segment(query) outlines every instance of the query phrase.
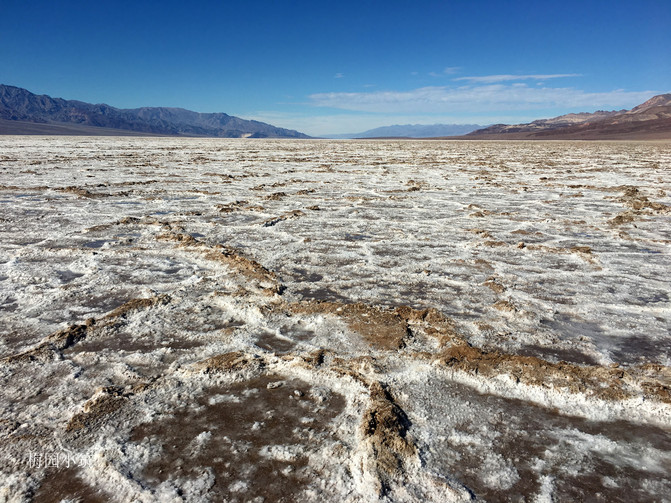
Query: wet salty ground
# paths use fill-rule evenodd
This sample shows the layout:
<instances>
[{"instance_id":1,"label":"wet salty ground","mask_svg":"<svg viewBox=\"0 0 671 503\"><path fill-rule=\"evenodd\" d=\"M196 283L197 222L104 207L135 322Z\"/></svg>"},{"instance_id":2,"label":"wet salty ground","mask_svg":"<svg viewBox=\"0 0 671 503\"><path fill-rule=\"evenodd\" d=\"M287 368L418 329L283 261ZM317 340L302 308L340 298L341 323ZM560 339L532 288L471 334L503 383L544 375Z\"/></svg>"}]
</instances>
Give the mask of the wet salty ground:
<instances>
[{"instance_id":1,"label":"wet salty ground","mask_svg":"<svg viewBox=\"0 0 671 503\"><path fill-rule=\"evenodd\" d=\"M671 265L671 145L667 143L316 141L0 137L0 458L1 500L55 501L78 497L85 501L299 501L310 499L341 501L463 501L671 501L670 291L667 278Z\"/></svg>"}]
</instances>

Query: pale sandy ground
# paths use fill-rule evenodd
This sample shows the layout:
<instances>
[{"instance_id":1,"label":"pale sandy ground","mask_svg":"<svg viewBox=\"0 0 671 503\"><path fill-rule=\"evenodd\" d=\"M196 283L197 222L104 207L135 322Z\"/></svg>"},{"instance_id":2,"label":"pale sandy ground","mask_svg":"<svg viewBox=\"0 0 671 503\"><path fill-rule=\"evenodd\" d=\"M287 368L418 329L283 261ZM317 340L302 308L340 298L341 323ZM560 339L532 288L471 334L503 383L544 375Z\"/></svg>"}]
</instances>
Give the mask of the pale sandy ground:
<instances>
[{"instance_id":1,"label":"pale sandy ground","mask_svg":"<svg viewBox=\"0 0 671 503\"><path fill-rule=\"evenodd\" d=\"M324 141L31 137L0 137L0 501L375 501L671 501L671 353L669 272L671 268L671 143Z\"/></svg>"}]
</instances>

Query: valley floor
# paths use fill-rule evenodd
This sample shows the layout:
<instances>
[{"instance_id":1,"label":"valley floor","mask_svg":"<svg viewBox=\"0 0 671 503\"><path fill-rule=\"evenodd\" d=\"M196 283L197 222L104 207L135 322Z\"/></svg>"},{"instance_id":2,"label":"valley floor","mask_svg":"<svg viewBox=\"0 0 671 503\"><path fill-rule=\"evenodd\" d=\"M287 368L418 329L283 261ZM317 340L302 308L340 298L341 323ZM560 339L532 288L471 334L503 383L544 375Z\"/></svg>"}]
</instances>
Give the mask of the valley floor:
<instances>
[{"instance_id":1,"label":"valley floor","mask_svg":"<svg viewBox=\"0 0 671 503\"><path fill-rule=\"evenodd\" d=\"M274 501L671 501L671 303L668 276L671 266L671 143L257 140L0 136L0 501Z\"/></svg>"}]
</instances>

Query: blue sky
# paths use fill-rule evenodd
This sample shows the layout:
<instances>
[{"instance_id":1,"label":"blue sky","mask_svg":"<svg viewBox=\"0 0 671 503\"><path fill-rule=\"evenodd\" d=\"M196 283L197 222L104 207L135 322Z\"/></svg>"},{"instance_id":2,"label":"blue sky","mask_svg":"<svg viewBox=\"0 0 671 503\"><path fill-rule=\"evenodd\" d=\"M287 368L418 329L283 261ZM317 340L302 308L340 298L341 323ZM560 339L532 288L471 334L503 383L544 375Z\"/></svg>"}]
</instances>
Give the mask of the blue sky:
<instances>
[{"instance_id":1,"label":"blue sky","mask_svg":"<svg viewBox=\"0 0 671 503\"><path fill-rule=\"evenodd\" d=\"M194 1L190 2L126 0L49 1L0 0L0 83L24 87L35 93L129 108L144 106L175 106L203 112L223 112L313 134L350 133L385 125L413 123L515 123L571 112L629 108L656 94L671 91L671 0L645 1L393 1Z\"/></svg>"}]
</instances>

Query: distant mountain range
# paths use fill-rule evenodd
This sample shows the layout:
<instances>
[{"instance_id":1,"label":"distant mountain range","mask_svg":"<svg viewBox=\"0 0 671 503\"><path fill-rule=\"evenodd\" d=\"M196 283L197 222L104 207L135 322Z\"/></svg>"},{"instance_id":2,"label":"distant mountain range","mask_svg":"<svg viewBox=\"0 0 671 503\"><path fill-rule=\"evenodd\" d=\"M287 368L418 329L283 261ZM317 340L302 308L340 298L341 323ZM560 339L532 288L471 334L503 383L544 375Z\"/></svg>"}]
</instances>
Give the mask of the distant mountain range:
<instances>
[{"instance_id":1,"label":"distant mountain range","mask_svg":"<svg viewBox=\"0 0 671 503\"><path fill-rule=\"evenodd\" d=\"M359 133L332 135L326 136L329 138L348 139L369 138L422 138L463 135L483 127L483 126L475 124L435 124L431 125L410 124L406 125L395 125L376 128Z\"/></svg>"},{"instance_id":2,"label":"distant mountain range","mask_svg":"<svg viewBox=\"0 0 671 503\"><path fill-rule=\"evenodd\" d=\"M310 138L300 132L276 127L262 122L247 120L221 113L199 113L179 108L147 107L132 109L120 109L104 104L94 104L34 94L24 89L0 84L0 134L87 135L149 135L199 137L252 138ZM475 124L396 125L377 128L359 133L327 136L331 138L445 138L478 140L493 139L557 139L612 140L619 139L671 139L671 93L656 96L630 110L610 111L599 111L592 113L572 113L549 119L536 120L530 123L513 125L498 124L483 128Z\"/></svg>"},{"instance_id":3,"label":"distant mountain range","mask_svg":"<svg viewBox=\"0 0 671 503\"><path fill-rule=\"evenodd\" d=\"M104 104L93 104L41 95L36 95L22 88L4 85L0 85L0 134L122 135L126 134L239 138L243 137L256 138L308 138L310 137L297 131L280 128L261 122L243 119L223 113L199 113L179 108L147 107L132 109L120 109Z\"/></svg>"},{"instance_id":4,"label":"distant mountain range","mask_svg":"<svg viewBox=\"0 0 671 503\"><path fill-rule=\"evenodd\" d=\"M510 125L498 124L474 131L464 136L463 139L558 139L608 140L627 139L671 139L671 93L656 96L630 110L610 111L600 111L589 113L568 114L553 118L534 121L526 124Z\"/></svg>"}]
</instances>

